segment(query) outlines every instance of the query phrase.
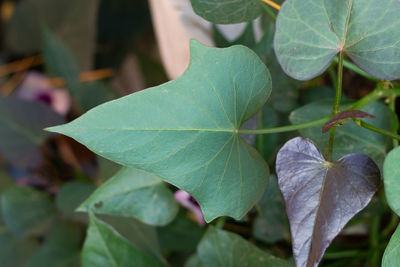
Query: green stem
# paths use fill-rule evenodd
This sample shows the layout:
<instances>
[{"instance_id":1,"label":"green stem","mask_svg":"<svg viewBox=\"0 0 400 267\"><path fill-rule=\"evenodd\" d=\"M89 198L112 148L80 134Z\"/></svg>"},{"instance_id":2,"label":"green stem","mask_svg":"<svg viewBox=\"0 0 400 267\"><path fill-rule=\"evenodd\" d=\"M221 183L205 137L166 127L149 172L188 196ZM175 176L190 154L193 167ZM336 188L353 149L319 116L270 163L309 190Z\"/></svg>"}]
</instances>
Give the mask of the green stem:
<instances>
[{"instance_id":1,"label":"green stem","mask_svg":"<svg viewBox=\"0 0 400 267\"><path fill-rule=\"evenodd\" d=\"M377 82L380 80L370 75L364 71L362 70L354 64L348 61L344 60L343 62L343 66L352 71L370 80ZM335 57L334 60L335 63L338 63L339 61L338 57Z\"/></svg>"},{"instance_id":2,"label":"green stem","mask_svg":"<svg viewBox=\"0 0 400 267\"><path fill-rule=\"evenodd\" d=\"M378 266L379 262L379 241L380 217L375 215L372 219L370 233L370 247L372 251L372 254L370 260L371 266Z\"/></svg>"},{"instance_id":3,"label":"green stem","mask_svg":"<svg viewBox=\"0 0 400 267\"><path fill-rule=\"evenodd\" d=\"M392 129L392 132L395 134L397 134L399 129L399 123L396 111L396 98L395 96L391 96L389 100L389 107L392 111L395 116L396 119ZM395 139L393 139L393 146L394 148L398 146L399 144L399 140Z\"/></svg>"},{"instance_id":4,"label":"green stem","mask_svg":"<svg viewBox=\"0 0 400 267\"><path fill-rule=\"evenodd\" d=\"M226 217L224 216L221 217L216 220L216 222L215 227L219 229L222 229L225 223L226 219Z\"/></svg>"},{"instance_id":5,"label":"green stem","mask_svg":"<svg viewBox=\"0 0 400 267\"><path fill-rule=\"evenodd\" d=\"M269 6L265 3L261 3L261 5L269 16L274 20L276 20L276 16L275 14Z\"/></svg>"},{"instance_id":6,"label":"green stem","mask_svg":"<svg viewBox=\"0 0 400 267\"><path fill-rule=\"evenodd\" d=\"M306 128L320 125L325 123L331 119L333 115L329 115L321 118L303 123L286 126L282 126L273 128L257 129L240 129L237 133L244 134L267 134L280 133L285 132L294 131ZM372 92L361 99L355 102L343 110L357 110L362 108L379 99L393 95L400 96L400 89L397 88L393 89L385 90L378 87Z\"/></svg>"},{"instance_id":7,"label":"green stem","mask_svg":"<svg viewBox=\"0 0 400 267\"><path fill-rule=\"evenodd\" d=\"M392 212L391 213L391 217L390 221L383 231L382 232L382 236L387 237L392 233L395 228L396 230L396 228L398 224L398 217L396 213Z\"/></svg>"},{"instance_id":8,"label":"green stem","mask_svg":"<svg viewBox=\"0 0 400 267\"><path fill-rule=\"evenodd\" d=\"M331 117L332 116L326 116L319 119L314 120L303 123L291 125L272 128L262 129L240 129L237 133L244 134L266 134L279 133L293 131L306 128L320 125L325 123L328 122Z\"/></svg>"},{"instance_id":9,"label":"green stem","mask_svg":"<svg viewBox=\"0 0 400 267\"><path fill-rule=\"evenodd\" d=\"M332 115L336 115L339 111L340 102L341 98L342 87L343 75L343 52L340 52L339 56L338 69L337 80L337 84L335 98L333 108ZM330 132L329 140L328 153L327 158L329 162L331 160L333 151L334 135L336 127L333 127Z\"/></svg>"},{"instance_id":10,"label":"green stem","mask_svg":"<svg viewBox=\"0 0 400 267\"><path fill-rule=\"evenodd\" d=\"M389 131L379 128L376 127L370 124L363 121L360 121L360 123L361 127L365 128L377 133L390 137L397 140L400 140L400 135L398 135Z\"/></svg>"},{"instance_id":11,"label":"green stem","mask_svg":"<svg viewBox=\"0 0 400 267\"><path fill-rule=\"evenodd\" d=\"M330 259L330 260L334 259L338 259L352 257L350 258L360 255L364 255L365 253L364 251L356 250L348 250L348 251L330 252L328 252L324 254L324 258L325 260Z\"/></svg>"}]
</instances>

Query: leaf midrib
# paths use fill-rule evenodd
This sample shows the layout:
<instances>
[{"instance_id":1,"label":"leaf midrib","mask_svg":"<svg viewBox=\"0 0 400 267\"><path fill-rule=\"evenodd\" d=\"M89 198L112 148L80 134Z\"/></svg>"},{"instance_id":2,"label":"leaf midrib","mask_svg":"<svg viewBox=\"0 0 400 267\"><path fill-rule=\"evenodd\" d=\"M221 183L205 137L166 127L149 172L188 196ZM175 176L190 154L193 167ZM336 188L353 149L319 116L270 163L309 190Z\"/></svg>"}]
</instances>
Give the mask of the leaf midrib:
<instances>
[{"instance_id":1,"label":"leaf midrib","mask_svg":"<svg viewBox=\"0 0 400 267\"><path fill-rule=\"evenodd\" d=\"M95 131L149 131L191 131L212 132L219 132L234 133L238 133L239 129L233 128L229 129L197 128L98 128L90 127L92 128L80 127L68 127L68 129L60 130L60 132L70 132L78 130ZM50 127L45 130L58 132L57 128L59 127L55 126L57 127Z\"/></svg>"}]
</instances>

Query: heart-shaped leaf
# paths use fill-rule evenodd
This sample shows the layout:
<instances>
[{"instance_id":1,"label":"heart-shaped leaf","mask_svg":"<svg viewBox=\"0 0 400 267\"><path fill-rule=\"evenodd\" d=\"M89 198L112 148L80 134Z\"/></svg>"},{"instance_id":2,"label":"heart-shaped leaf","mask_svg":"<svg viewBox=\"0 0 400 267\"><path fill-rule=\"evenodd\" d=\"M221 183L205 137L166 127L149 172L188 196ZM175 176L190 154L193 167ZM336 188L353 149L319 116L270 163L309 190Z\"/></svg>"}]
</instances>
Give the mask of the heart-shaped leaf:
<instances>
[{"instance_id":1,"label":"heart-shaped leaf","mask_svg":"<svg viewBox=\"0 0 400 267\"><path fill-rule=\"evenodd\" d=\"M308 80L322 73L331 63L334 57L340 52L344 52L361 68L370 74L378 78L392 80L400 78L400 0L287 0L282 6L278 16L274 45L278 59L284 70L291 76L300 80Z\"/></svg>"},{"instance_id":2,"label":"heart-shaped leaf","mask_svg":"<svg viewBox=\"0 0 400 267\"><path fill-rule=\"evenodd\" d=\"M384 185L386 197L389 205L393 211L400 215L400 160L400 147L397 148L391 151L385 159L383 171L384 177Z\"/></svg>"},{"instance_id":3,"label":"heart-shaped leaf","mask_svg":"<svg viewBox=\"0 0 400 267\"><path fill-rule=\"evenodd\" d=\"M262 8L261 8L259 0L191 0L191 2L193 9L198 15L211 22L219 24L230 24L242 22L248 22L253 20L261 15Z\"/></svg>"},{"instance_id":4,"label":"heart-shaped leaf","mask_svg":"<svg viewBox=\"0 0 400 267\"><path fill-rule=\"evenodd\" d=\"M197 255L203 265L208 267L229 266L235 267L244 266L249 266L260 267L264 266L285 267L293 266L290 262L277 258L261 250L241 237L235 234L222 230L210 226L201 241L197 249Z\"/></svg>"},{"instance_id":5,"label":"heart-shaped leaf","mask_svg":"<svg viewBox=\"0 0 400 267\"><path fill-rule=\"evenodd\" d=\"M255 53L243 46L234 46L222 49L206 47L195 41L191 42L191 63L187 70L180 78L162 85L127 96L96 107L71 123L49 129L69 136L84 144L90 149L104 157L126 166L138 168L155 174L162 179L186 191L196 199L201 206L206 222L224 214L239 219L260 199L267 183L269 174L268 167L262 157L240 137L239 130L242 124L259 110L268 98L271 88L271 82L268 70Z\"/></svg>"},{"instance_id":6,"label":"heart-shaped leaf","mask_svg":"<svg viewBox=\"0 0 400 267\"><path fill-rule=\"evenodd\" d=\"M325 161L317 147L309 140L301 137L297 137L288 141L278 152L276 166L279 186L284 196L291 229L293 252L297 266L317 266L328 246L351 218L366 206L377 190L380 182L380 170L368 156L361 154L349 154L334 162Z\"/></svg>"},{"instance_id":7,"label":"heart-shaped leaf","mask_svg":"<svg viewBox=\"0 0 400 267\"><path fill-rule=\"evenodd\" d=\"M382 267L389 267L396 266L399 264L400 254L400 226L398 226L395 232L392 236L390 240L388 245L385 250L382 261Z\"/></svg>"},{"instance_id":8,"label":"heart-shaped leaf","mask_svg":"<svg viewBox=\"0 0 400 267\"><path fill-rule=\"evenodd\" d=\"M128 217L132 217L151 225L165 225L172 221L178 211L178 206L171 191L166 186L157 176L148 172L134 168L122 168L118 173L99 188L79 207L78 211L86 211L90 209L98 213Z\"/></svg>"}]
</instances>

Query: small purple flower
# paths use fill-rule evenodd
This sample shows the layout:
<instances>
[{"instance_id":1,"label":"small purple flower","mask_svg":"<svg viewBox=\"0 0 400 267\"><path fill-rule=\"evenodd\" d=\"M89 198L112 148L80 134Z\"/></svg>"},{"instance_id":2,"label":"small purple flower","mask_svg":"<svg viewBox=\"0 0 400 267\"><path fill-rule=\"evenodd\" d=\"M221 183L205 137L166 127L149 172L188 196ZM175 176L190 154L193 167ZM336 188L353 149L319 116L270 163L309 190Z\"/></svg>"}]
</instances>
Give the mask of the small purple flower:
<instances>
[{"instance_id":1,"label":"small purple flower","mask_svg":"<svg viewBox=\"0 0 400 267\"><path fill-rule=\"evenodd\" d=\"M66 115L68 113L70 106L70 98L67 89L61 88L54 88L51 84L48 78L40 73L35 71L29 71L26 75L20 86L19 85L17 94L20 98L33 101L38 101L43 102L49 105L57 112L62 115Z\"/></svg>"},{"instance_id":2,"label":"small purple flower","mask_svg":"<svg viewBox=\"0 0 400 267\"><path fill-rule=\"evenodd\" d=\"M200 226L204 226L205 224L203 214L199 205L195 199L189 194L185 191L183 190L179 190L175 192L174 196L177 202L181 204L183 206L188 209L193 213L196 218L197 222Z\"/></svg>"}]
</instances>

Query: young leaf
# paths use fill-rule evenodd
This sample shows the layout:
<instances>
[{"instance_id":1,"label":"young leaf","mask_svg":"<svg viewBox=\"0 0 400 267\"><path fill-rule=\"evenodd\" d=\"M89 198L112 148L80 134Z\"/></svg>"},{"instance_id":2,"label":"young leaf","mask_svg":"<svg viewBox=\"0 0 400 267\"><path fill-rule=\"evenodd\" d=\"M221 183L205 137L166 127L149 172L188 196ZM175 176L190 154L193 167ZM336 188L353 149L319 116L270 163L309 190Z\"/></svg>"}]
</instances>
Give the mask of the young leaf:
<instances>
[{"instance_id":1,"label":"young leaf","mask_svg":"<svg viewBox=\"0 0 400 267\"><path fill-rule=\"evenodd\" d=\"M255 19L260 16L262 11L259 0L191 0L191 2L193 9L198 15L211 22L219 24L232 24L242 22L249 22Z\"/></svg>"},{"instance_id":2,"label":"young leaf","mask_svg":"<svg viewBox=\"0 0 400 267\"><path fill-rule=\"evenodd\" d=\"M11 97L0 97L0 153L8 160L14 164L22 168L37 167L40 160L40 154L37 149L49 135L43 131L43 128L59 123L63 123L64 119L47 105L43 103L37 102L27 101Z\"/></svg>"},{"instance_id":3,"label":"young leaf","mask_svg":"<svg viewBox=\"0 0 400 267\"><path fill-rule=\"evenodd\" d=\"M396 266L399 264L400 254L400 224L391 238L388 245L385 250L382 261L382 267L389 267Z\"/></svg>"},{"instance_id":4,"label":"young leaf","mask_svg":"<svg viewBox=\"0 0 400 267\"><path fill-rule=\"evenodd\" d=\"M389 205L393 211L400 215L400 165L399 167L400 159L400 147L398 147L391 151L385 159L383 171L384 177L384 185L386 197Z\"/></svg>"},{"instance_id":5,"label":"young leaf","mask_svg":"<svg viewBox=\"0 0 400 267\"><path fill-rule=\"evenodd\" d=\"M112 228L103 222L97 219L93 213L89 211L90 225L87 231L87 237L85 241L82 253L82 266L89 266L141 266L145 267L164 266L160 262L138 249L121 236Z\"/></svg>"},{"instance_id":6,"label":"young leaf","mask_svg":"<svg viewBox=\"0 0 400 267\"><path fill-rule=\"evenodd\" d=\"M334 162L325 161L318 149L310 140L301 137L297 137L288 141L278 152L276 166L279 186L285 198L287 214L290 222L294 256L297 266L317 266L328 246L351 218L366 206L377 190L380 182L380 170L368 156L361 154L349 154Z\"/></svg>"},{"instance_id":7,"label":"young leaf","mask_svg":"<svg viewBox=\"0 0 400 267\"><path fill-rule=\"evenodd\" d=\"M3 218L6 225L16 237L24 237L31 234L40 234L47 230L48 225L54 217L55 213L55 209L49 197L42 192L32 188L16 186L11 186L2 193L1 199Z\"/></svg>"},{"instance_id":8,"label":"young leaf","mask_svg":"<svg viewBox=\"0 0 400 267\"><path fill-rule=\"evenodd\" d=\"M97 213L121 216L132 217L151 225L165 225L172 221L178 211L178 206L171 191L166 186L157 176L148 172L134 168L122 168L118 173L99 188L77 209L80 211L92 210Z\"/></svg>"},{"instance_id":9,"label":"young leaf","mask_svg":"<svg viewBox=\"0 0 400 267\"><path fill-rule=\"evenodd\" d=\"M197 253L198 257L204 266L211 266L209 267L218 266L255 266L275 266L273 267L293 266L289 262L275 257L266 253L237 235L223 230L220 230L210 226L200 243L197 249Z\"/></svg>"},{"instance_id":10,"label":"young leaf","mask_svg":"<svg viewBox=\"0 0 400 267\"><path fill-rule=\"evenodd\" d=\"M372 115L362 111L356 110L348 110L340 112L333 117L326 123L323 125L322 129L322 133L326 133L327 132L334 127L342 120L348 119L351 118L374 118L376 117Z\"/></svg>"},{"instance_id":11,"label":"young leaf","mask_svg":"<svg viewBox=\"0 0 400 267\"><path fill-rule=\"evenodd\" d=\"M226 215L239 219L260 199L268 180L269 173L268 167L260 155L241 138L238 132L242 124L259 110L268 98L271 88L270 76L266 67L252 51L242 46L236 46L222 49L206 47L195 41L191 41L191 62L186 72L178 79L107 103L93 109L69 124L51 128L49 130L67 135L86 145L90 149L104 157L126 166L138 168L155 174L164 180L186 191L196 199L201 207L207 222L219 216Z\"/></svg>"},{"instance_id":12,"label":"young leaf","mask_svg":"<svg viewBox=\"0 0 400 267\"><path fill-rule=\"evenodd\" d=\"M381 79L392 80L400 78L400 18L400 0L332 0L328 1L320 0L287 0L282 6L278 15L274 45L279 62L288 75L300 80L308 80L320 74L327 69L336 55L340 52L344 52L361 68L373 76ZM371 21L372 16L375 20Z\"/></svg>"},{"instance_id":13,"label":"young leaf","mask_svg":"<svg viewBox=\"0 0 400 267\"><path fill-rule=\"evenodd\" d=\"M345 125L341 126L336 129L334 146L332 158L335 160L346 154L355 153L360 153L365 154L372 158L379 166L383 166L383 162L386 155L387 145L389 138L385 136L359 127L350 120ZM294 124L300 123L319 118L322 116L330 115L332 111L332 106L333 100L327 99L320 101L314 102L297 109L290 114L290 122ZM393 123L395 122L394 114L387 106L379 102L374 102L361 110L367 113L376 115L376 119L365 119L365 121L377 127L391 131ZM329 138L329 134L321 134L321 126L318 126L300 130L301 135L312 140L321 150L325 152L328 146ZM349 104L347 103L343 107Z\"/></svg>"}]
</instances>

